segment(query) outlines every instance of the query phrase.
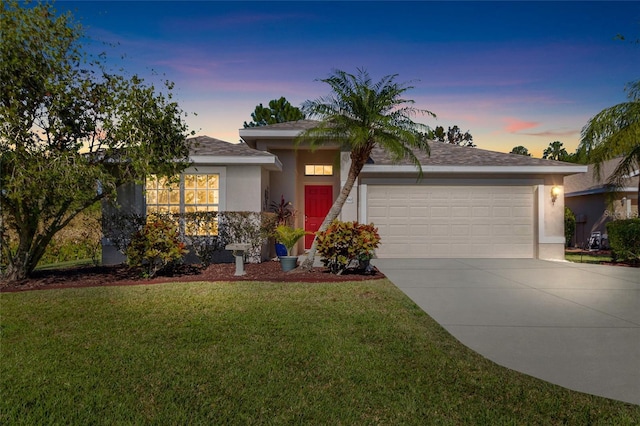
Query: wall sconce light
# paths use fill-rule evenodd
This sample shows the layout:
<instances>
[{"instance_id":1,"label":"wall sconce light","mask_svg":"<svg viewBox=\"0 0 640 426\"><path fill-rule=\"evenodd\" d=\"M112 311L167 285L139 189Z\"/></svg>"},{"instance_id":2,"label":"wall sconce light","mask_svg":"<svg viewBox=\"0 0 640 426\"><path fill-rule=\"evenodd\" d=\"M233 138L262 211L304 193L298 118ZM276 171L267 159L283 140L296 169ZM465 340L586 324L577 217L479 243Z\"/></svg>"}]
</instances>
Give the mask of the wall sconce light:
<instances>
[{"instance_id":1,"label":"wall sconce light","mask_svg":"<svg viewBox=\"0 0 640 426\"><path fill-rule=\"evenodd\" d=\"M559 186L555 185L551 188L551 196L552 204L555 204L556 201L561 192L561 190Z\"/></svg>"}]
</instances>

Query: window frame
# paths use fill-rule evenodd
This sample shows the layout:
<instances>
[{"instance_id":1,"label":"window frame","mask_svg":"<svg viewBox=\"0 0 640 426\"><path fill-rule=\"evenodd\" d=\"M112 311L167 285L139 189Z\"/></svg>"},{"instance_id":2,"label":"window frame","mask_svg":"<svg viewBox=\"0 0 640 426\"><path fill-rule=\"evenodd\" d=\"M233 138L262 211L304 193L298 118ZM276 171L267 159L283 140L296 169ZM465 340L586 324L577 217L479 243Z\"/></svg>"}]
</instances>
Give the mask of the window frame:
<instances>
[{"instance_id":1,"label":"window frame","mask_svg":"<svg viewBox=\"0 0 640 426\"><path fill-rule=\"evenodd\" d=\"M218 175L218 204L204 204L208 206L217 206L216 212L224 211L226 206L226 168L220 167L189 167L180 173L177 187L179 200L178 209L178 213L183 214L186 212L186 207L193 204L186 203L186 198L185 175ZM151 204L147 202L148 197L146 179L143 188L143 198L144 204L143 209L146 217L153 213L148 211L149 205L158 205L158 203ZM161 213L171 213L170 209L172 204L167 203L169 211Z\"/></svg>"},{"instance_id":2,"label":"window frame","mask_svg":"<svg viewBox=\"0 0 640 426\"><path fill-rule=\"evenodd\" d=\"M330 164L306 164L305 162L304 169L304 175L307 176L334 176L334 166ZM307 170L308 167L313 167L314 171L313 173L308 173ZM323 170L322 173L316 173L316 171L318 167L322 167ZM330 173L326 173L327 168L330 168Z\"/></svg>"}]
</instances>

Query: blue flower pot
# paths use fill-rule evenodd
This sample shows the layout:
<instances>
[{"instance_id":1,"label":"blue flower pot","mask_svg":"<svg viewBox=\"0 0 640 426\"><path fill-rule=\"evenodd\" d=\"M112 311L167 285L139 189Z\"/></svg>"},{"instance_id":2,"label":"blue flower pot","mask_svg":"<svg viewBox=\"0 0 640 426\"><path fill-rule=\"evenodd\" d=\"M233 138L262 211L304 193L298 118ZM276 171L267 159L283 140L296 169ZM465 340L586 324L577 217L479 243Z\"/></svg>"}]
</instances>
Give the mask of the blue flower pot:
<instances>
[{"instance_id":1,"label":"blue flower pot","mask_svg":"<svg viewBox=\"0 0 640 426\"><path fill-rule=\"evenodd\" d=\"M275 246L276 255L279 257L285 256L289 255L288 254L286 247L282 244L280 243L276 243Z\"/></svg>"}]
</instances>

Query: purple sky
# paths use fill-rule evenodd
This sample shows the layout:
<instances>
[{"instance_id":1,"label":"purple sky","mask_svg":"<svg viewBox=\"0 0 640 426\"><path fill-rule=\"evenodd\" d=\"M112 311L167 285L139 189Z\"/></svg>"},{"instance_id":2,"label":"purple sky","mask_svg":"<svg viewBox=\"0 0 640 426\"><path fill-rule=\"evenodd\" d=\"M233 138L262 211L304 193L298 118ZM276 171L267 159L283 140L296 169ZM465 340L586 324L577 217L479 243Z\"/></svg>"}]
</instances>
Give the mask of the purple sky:
<instances>
[{"instance_id":1,"label":"purple sky","mask_svg":"<svg viewBox=\"0 0 640 426\"><path fill-rule=\"evenodd\" d=\"M182 108L190 114L187 120L191 130L235 143L244 121L250 121L255 105L284 96L297 107L305 100L328 94L328 86L318 81L336 68L355 73L358 67L367 69L375 80L387 74L399 74L398 82L411 81L414 88L408 94L418 107L435 112L437 119L417 116L416 120L432 127L456 125L471 132L479 148L506 152L521 144L537 157L550 142L560 139L570 153L578 145L580 128L598 111L625 100L624 85L640 77L640 45L613 39L621 33L631 40L640 39L640 2L243 2L188 2L150 1L130 2L58 1L56 9L73 11L93 40L87 47L102 51L128 71L153 80L154 71L176 83L175 95ZM95 41L118 44L108 48Z\"/></svg>"}]
</instances>

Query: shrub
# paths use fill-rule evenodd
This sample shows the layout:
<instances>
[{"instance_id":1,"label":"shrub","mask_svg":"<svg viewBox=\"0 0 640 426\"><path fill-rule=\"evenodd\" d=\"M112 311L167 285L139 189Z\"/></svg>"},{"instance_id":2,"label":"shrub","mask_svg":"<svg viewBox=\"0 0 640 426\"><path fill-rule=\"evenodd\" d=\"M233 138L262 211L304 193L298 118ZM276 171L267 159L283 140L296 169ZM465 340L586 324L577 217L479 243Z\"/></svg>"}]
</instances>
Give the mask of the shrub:
<instances>
[{"instance_id":1,"label":"shrub","mask_svg":"<svg viewBox=\"0 0 640 426\"><path fill-rule=\"evenodd\" d=\"M569 247L573 238L575 232L576 226L576 219L574 214L571 209L565 206L564 224L565 234L565 247Z\"/></svg>"},{"instance_id":2,"label":"shrub","mask_svg":"<svg viewBox=\"0 0 640 426\"><path fill-rule=\"evenodd\" d=\"M181 260L183 255L187 253L184 243L180 241L178 229L176 225L172 222L159 217L154 216L149 218L149 220L140 231L136 232L131 241L126 251L127 259L128 264L133 267L142 267L146 277L153 277L160 271L165 269Z\"/></svg>"},{"instance_id":3,"label":"shrub","mask_svg":"<svg viewBox=\"0 0 640 426\"><path fill-rule=\"evenodd\" d=\"M224 258L226 253L225 246L230 243L248 243L251 247L247 254L247 261L251 263L259 263L262 259L262 247L267 238L273 234L276 226L276 214L264 212L212 212L197 212L178 214L155 214L154 217L178 224L178 229L180 240L190 247L203 265L207 266L213 262L215 258ZM126 213L114 209L114 212L103 217L103 227L105 236L119 251L125 255L134 235L141 231L147 221L146 216L136 213Z\"/></svg>"},{"instance_id":4,"label":"shrub","mask_svg":"<svg viewBox=\"0 0 640 426\"><path fill-rule=\"evenodd\" d=\"M273 202L270 205L270 211L275 214L276 218L277 225L288 225L292 222L295 215L295 211L291 202L286 202L282 194L281 199L279 203Z\"/></svg>"},{"instance_id":5,"label":"shrub","mask_svg":"<svg viewBox=\"0 0 640 426\"><path fill-rule=\"evenodd\" d=\"M275 227L275 215L272 213L258 212L218 212L219 224L219 237L221 240L221 244L240 243L250 244L250 249L247 253L247 261L250 263L260 263L262 259L262 248L268 237L272 234Z\"/></svg>"},{"instance_id":6,"label":"shrub","mask_svg":"<svg viewBox=\"0 0 640 426\"><path fill-rule=\"evenodd\" d=\"M181 223L182 225L180 229L182 239L192 250L203 266L208 266L215 261L216 255L224 251L224 243L218 235L219 228L218 219L219 212L211 211L213 212L191 212L178 215L172 215L172 219Z\"/></svg>"},{"instance_id":7,"label":"shrub","mask_svg":"<svg viewBox=\"0 0 640 426\"><path fill-rule=\"evenodd\" d=\"M112 212L103 214L102 219L102 228L105 238L109 240L116 248L119 252L125 255L134 235L144 227L148 219L142 214L131 212L123 212L116 207L112 207Z\"/></svg>"},{"instance_id":8,"label":"shrub","mask_svg":"<svg viewBox=\"0 0 640 426\"><path fill-rule=\"evenodd\" d=\"M355 222L342 222L336 220L330 224L326 232L318 233L317 240L318 252L322 258L323 264L334 274L341 274L354 264L359 266L361 261L368 261L373 257L375 250L379 245L380 239L377 228L372 224L366 225Z\"/></svg>"},{"instance_id":9,"label":"shrub","mask_svg":"<svg viewBox=\"0 0 640 426\"><path fill-rule=\"evenodd\" d=\"M618 220L612 221L607 223L606 227L608 235L609 244L612 250L612 259L615 261L626 261L637 264L640 260L640 218L632 218L634 219Z\"/></svg>"}]
</instances>

